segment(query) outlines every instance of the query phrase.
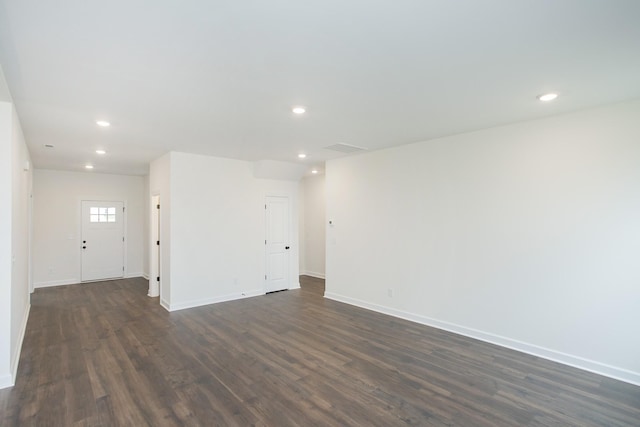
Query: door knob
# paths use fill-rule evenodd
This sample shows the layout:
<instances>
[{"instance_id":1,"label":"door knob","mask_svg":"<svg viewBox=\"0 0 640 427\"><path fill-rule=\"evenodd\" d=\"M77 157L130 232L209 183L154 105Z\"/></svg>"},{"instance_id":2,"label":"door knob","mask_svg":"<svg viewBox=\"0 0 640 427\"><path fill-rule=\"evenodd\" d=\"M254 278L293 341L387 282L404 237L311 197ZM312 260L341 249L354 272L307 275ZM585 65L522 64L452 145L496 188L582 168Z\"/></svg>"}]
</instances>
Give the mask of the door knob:
<instances>
[{"instance_id":1,"label":"door knob","mask_svg":"<svg viewBox=\"0 0 640 427\"><path fill-rule=\"evenodd\" d=\"M286 251L287 250L291 248L289 246L285 246Z\"/></svg>"}]
</instances>

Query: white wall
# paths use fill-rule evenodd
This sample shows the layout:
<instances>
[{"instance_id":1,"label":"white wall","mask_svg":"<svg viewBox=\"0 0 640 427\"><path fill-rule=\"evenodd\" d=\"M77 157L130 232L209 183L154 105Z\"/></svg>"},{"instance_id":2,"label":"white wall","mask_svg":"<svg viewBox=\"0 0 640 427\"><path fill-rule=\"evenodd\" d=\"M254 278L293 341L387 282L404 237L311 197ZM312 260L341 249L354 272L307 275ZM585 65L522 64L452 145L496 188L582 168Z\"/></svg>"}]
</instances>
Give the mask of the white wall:
<instances>
[{"instance_id":1,"label":"white wall","mask_svg":"<svg viewBox=\"0 0 640 427\"><path fill-rule=\"evenodd\" d=\"M12 329L11 318L11 311L12 301L11 297L12 267L12 180L12 143L11 138L12 116L12 105L8 102L0 102L0 388L6 387L13 384L13 379L11 373L11 333Z\"/></svg>"},{"instance_id":2,"label":"white wall","mask_svg":"<svg viewBox=\"0 0 640 427\"><path fill-rule=\"evenodd\" d=\"M305 177L302 181L304 200L304 208L303 212L304 220L304 258L302 274L308 275L321 278L325 278L325 240L326 242L325 211L326 200L325 191L325 174Z\"/></svg>"},{"instance_id":3,"label":"white wall","mask_svg":"<svg viewBox=\"0 0 640 427\"><path fill-rule=\"evenodd\" d=\"M627 103L450 137L331 161L327 165L327 219L336 222L328 228L326 296L493 342L640 384L640 342L637 338L640 317L640 100Z\"/></svg>"},{"instance_id":4,"label":"white wall","mask_svg":"<svg viewBox=\"0 0 640 427\"><path fill-rule=\"evenodd\" d=\"M34 170L33 199L33 221L34 232L33 253L33 278L35 287L53 286L81 282L81 251L80 246L81 218L80 206L82 200L124 201L126 208L126 240L125 277L143 276L143 253L144 203L146 199L144 193L144 177L132 176L45 170Z\"/></svg>"},{"instance_id":5,"label":"white wall","mask_svg":"<svg viewBox=\"0 0 640 427\"><path fill-rule=\"evenodd\" d=\"M11 371L14 382L18 365L20 352L28 318L30 305L30 288L29 284L30 276L29 268L30 246L29 238L30 232L30 224L29 219L32 188L32 172L30 155L26 145L17 113L12 108L12 249L11 324Z\"/></svg>"},{"instance_id":6,"label":"white wall","mask_svg":"<svg viewBox=\"0 0 640 427\"><path fill-rule=\"evenodd\" d=\"M151 166L151 192L158 188L161 195L161 231L170 235L169 242L161 236L163 256L166 249L170 255L162 259L162 270L171 269L168 281L166 272L161 275L162 303L169 311L256 295L264 293L265 256L264 247L265 225L264 203L267 195L287 195L290 199L292 226L292 254L290 275L293 288L298 287L298 182L254 178L254 164L249 162L173 152L166 156L153 162ZM170 200L161 192L169 188ZM165 205L170 211L170 216L167 220Z\"/></svg>"},{"instance_id":7,"label":"white wall","mask_svg":"<svg viewBox=\"0 0 640 427\"><path fill-rule=\"evenodd\" d=\"M29 294L29 205L32 177L30 166L25 170L30 158L23 136L18 116L12 104L11 97L0 68L0 389L14 384L30 305Z\"/></svg>"}]
</instances>

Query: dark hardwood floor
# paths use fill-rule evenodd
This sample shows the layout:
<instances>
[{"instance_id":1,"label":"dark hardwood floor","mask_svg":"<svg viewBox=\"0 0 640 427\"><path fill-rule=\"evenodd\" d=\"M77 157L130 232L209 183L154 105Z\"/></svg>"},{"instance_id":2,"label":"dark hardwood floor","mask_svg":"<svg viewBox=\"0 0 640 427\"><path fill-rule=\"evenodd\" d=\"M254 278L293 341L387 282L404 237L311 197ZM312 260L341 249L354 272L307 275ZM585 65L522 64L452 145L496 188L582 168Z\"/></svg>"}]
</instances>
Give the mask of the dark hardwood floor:
<instances>
[{"instance_id":1,"label":"dark hardwood floor","mask_svg":"<svg viewBox=\"0 0 640 427\"><path fill-rule=\"evenodd\" d=\"M324 281L303 276L301 289L170 313L146 296L147 284L142 278L35 290L15 388L0 390L0 421L3 426L215 426L393 426L397 425L456 426L640 426L640 388L517 352L322 298Z\"/></svg>"}]
</instances>

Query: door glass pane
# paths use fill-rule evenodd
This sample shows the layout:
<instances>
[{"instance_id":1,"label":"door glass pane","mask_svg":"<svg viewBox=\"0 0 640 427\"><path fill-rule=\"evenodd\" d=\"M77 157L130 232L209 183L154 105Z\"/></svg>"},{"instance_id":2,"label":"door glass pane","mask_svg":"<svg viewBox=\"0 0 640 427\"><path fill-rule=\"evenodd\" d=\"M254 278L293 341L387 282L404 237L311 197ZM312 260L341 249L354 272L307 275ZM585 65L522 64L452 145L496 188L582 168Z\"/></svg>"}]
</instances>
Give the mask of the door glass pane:
<instances>
[{"instance_id":1,"label":"door glass pane","mask_svg":"<svg viewBox=\"0 0 640 427\"><path fill-rule=\"evenodd\" d=\"M113 223L117 222L116 215L116 207L92 207L89 209L90 215L90 222L105 222Z\"/></svg>"}]
</instances>

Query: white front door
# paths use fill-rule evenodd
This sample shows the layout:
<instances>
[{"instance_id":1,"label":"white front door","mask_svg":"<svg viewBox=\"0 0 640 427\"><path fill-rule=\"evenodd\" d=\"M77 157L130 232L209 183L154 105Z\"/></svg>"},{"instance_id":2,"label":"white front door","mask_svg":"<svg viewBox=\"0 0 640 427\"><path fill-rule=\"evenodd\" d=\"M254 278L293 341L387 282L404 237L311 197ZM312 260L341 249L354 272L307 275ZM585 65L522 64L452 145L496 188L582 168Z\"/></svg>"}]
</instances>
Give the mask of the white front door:
<instances>
[{"instance_id":1,"label":"white front door","mask_svg":"<svg viewBox=\"0 0 640 427\"><path fill-rule=\"evenodd\" d=\"M124 202L82 201L81 266L81 281L90 281L117 278L122 278L124 274Z\"/></svg>"},{"instance_id":2,"label":"white front door","mask_svg":"<svg viewBox=\"0 0 640 427\"><path fill-rule=\"evenodd\" d=\"M291 254L290 231L289 200L288 197L267 197L265 206L266 212L266 239L265 243L266 253L266 292L273 292L290 288L290 252Z\"/></svg>"}]
</instances>

